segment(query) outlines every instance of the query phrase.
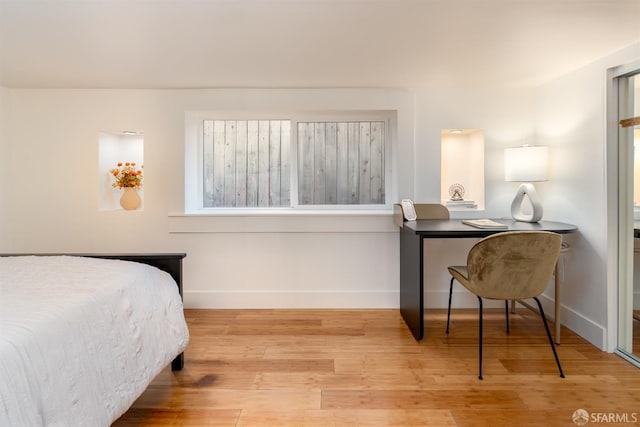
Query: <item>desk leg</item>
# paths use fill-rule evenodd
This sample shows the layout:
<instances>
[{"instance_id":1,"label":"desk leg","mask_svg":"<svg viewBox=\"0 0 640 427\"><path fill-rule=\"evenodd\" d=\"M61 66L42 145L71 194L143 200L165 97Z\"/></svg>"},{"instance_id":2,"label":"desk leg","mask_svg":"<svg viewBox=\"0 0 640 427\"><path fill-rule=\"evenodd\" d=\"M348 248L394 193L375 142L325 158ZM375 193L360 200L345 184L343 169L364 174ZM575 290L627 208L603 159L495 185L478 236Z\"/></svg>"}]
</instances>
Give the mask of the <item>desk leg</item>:
<instances>
[{"instance_id":1,"label":"desk leg","mask_svg":"<svg viewBox=\"0 0 640 427\"><path fill-rule=\"evenodd\" d=\"M554 307L555 311L554 315L555 335L554 334L556 344L560 344L561 336L560 338L561 330L561 317L560 310L561 312L560 295L560 287L561 283L560 276L560 261L558 260L555 267L555 296Z\"/></svg>"},{"instance_id":2,"label":"desk leg","mask_svg":"<svg viewBox=\"0 0 640 427\"><path fill-rule=\"evenodd\" d=\"M424 335L424 311L423 288L423 238L412 231L402 227L400 230L400 311L403 318L416 340L421 340Z\"/></svg>"}]
</instances>

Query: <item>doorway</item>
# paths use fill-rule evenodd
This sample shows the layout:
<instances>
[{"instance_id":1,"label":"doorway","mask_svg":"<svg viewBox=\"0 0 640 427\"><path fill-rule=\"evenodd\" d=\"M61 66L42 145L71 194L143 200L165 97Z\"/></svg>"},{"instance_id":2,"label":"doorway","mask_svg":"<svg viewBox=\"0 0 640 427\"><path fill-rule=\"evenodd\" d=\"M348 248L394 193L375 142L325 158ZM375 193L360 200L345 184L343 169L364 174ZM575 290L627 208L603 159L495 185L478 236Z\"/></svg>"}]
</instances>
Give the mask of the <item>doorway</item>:
<instances>
[{"instance_id":1,"label":"doorway","mask_svg":"<svg viewBox=\"0 0 640 427\"><path fill-rule=\"evenodd\" d=\"M608 155L615 158L616 163L608 165L617 170L617 176L608 175L610 180L615 178L617 217L617 304L615 308L617 313L617 323L616 352L640 367L640 63L636 63L610 71L612 100L616 101L609 104L609 108L610 128Z\"/></svg>"}]
</instances>

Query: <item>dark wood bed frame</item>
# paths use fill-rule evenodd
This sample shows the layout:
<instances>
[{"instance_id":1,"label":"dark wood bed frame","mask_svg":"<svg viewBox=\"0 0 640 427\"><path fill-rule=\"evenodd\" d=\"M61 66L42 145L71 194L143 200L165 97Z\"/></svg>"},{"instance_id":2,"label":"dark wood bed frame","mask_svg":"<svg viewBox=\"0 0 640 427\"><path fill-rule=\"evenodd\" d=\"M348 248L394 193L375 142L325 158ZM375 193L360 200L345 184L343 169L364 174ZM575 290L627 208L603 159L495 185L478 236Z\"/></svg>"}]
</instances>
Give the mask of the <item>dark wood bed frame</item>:
<instances>
[{"instance_id":1,"label":"dark wood bed frame","mask_svg":"<svg viewBox=\"0 0 640 427\"><path fill-rule=\"evenodd\" d=\"M28 255L47 256L65 255L109 259L116 259L137 262L147 264L153 266L170 274L177 284L181 299L183 297L182 274L182 260L186 257L186 253L161 253L139 254L119 254L69 253L57 253L53 254L37 253L30 254L26 253L18 253L14 254L0 254L0 256L24 256ZM184 363L184 355L182 352L172 361L171 366L172 371L182 370Z\"/></svg>"}]
</instances>

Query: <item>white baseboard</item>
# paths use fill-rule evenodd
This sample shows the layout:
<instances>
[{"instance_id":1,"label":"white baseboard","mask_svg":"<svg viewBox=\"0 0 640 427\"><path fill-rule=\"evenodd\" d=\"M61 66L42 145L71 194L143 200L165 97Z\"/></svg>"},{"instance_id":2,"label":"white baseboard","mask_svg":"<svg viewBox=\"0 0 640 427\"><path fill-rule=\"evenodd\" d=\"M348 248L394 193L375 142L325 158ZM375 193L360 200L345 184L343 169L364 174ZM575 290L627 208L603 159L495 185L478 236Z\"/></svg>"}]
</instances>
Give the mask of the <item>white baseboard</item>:
<instances>
[{"instance_id":1,"label":"white baseboard","mask_svg":"<svg viewBox=\"0 0 640 427\"><path fill-rule=\"evenodd\" d=\"M573 310L561 304L560 310L561 324L588 341L605 352L607 348L606 341L606 328L596 323ZM540 298L545 314L553 320L555 316L555 301L543 293Z\"/></svg>"},{"instance_id":2,"label":"white baseboard","mask_svg":"<svg viewBox=\"0 0 640 427\"><path fill-rule=\"evenodd\" d=\"M253 291L238 292L230 291L184 291L184 308L235 309L262 309L279 308L283 309L328 308L360 309L393 308L399 308L399 293L391 291L335 292L337 291L306 291L302 292L284 291L271 291L267 292Z\"/></svg>"},{"instance_id":3,"label":"white baseboard","mask_svg":"<svg viewBox=\"0 0 640 427\"><path fill-rule=\"evenodd\" d=\"M607 331L604 326L600 325L563 305L561 308L561 323L569 329L603 351L607 351L607 338L606 340Z\"/></svg>"}]
</instances>

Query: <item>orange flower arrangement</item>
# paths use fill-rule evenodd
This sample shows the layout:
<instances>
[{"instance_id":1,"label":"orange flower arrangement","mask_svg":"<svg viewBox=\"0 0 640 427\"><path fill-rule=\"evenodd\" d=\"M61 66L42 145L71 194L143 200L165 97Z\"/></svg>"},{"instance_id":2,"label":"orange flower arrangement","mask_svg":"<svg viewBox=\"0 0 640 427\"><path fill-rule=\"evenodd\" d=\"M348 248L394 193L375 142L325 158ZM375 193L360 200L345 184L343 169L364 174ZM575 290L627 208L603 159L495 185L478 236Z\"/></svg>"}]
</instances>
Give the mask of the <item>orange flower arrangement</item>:
<instances>
[{"instance_id":1,"label":"orange flower arrangement","mask_svg":"<svg viewBox=\"0 0 640 427\"><path fill-rule=\"evenodd\" d=\"M145 167L141 164L140 169L136 169L136 163L133 162L117 163L117 168L111 169L110 172L115 178L116 182L112 184L112 187L117 188L140 188L142 185L143 174L142 169Z\"/></svg>"}]
</instances>

